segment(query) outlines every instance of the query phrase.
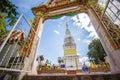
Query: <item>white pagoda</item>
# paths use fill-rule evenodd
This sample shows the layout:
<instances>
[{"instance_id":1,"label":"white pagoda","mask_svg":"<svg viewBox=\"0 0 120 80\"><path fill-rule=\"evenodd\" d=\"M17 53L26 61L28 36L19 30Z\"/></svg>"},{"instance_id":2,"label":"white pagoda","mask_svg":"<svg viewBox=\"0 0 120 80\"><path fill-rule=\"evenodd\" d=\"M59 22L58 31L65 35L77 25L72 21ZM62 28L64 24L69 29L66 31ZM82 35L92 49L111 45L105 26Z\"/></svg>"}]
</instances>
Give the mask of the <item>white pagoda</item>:
<instances>
[{"instance_id":1,"label":"white pagoda","mask_svg":"<svg viewBox=\"0 0 120 80\"><path fill-rule=\"evenodd\" d=\"M73 73L71 74L76 73L76 70L78 70L79 60L79 56L77 54L76 49L76 45L72 36L71 35L70 31L68 27L68 23L66 23L66 29L64 41L63 47L64 49L64 58L65 68L68 74L71 73L69 74Z\"/></svg>"}]
</instances>

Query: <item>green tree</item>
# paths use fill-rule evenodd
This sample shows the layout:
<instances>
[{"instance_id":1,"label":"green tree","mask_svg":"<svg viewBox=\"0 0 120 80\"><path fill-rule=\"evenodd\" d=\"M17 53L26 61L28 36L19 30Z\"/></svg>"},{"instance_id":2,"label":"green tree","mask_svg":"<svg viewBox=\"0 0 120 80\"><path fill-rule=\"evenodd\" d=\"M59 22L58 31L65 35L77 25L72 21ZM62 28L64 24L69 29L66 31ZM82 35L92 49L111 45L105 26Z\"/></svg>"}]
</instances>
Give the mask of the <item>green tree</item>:
<instances>
[{"instance_id":1,"label":"green tree","mask_svg":"<svg viewBox=\"0 0 120 80\"><path fill-rule=\"evenodd\" d=\"M4 39L6 32L7 32L5 28L4 15L3 17L2 13L0 13L0 45Z\"/></svg>"},{"instance_id":2,"label":"green tree","mask_svg":"<svg viewBox=\"0 0 120 80\"><path fill-rule=\"evenodd\" d=\"M1 12L4 17L5 17L6 21L6 24L11 25L12 25L16 22L18 13L17 11L17 7L8 0L0 0L0 14Z\"/></svg>"},{"instance_id":3,"label":"green tree","mask_svg":"<svg viewBox=\"0 0 120 80\"><path fill-rule=\"evenodd\" d=\"M106 54L103 47L102 46L102 45L99 39L96 39L92 40L90 44L88 46L89 52L88 50L87 56L88 56L90 61L95 61L95 64L97 64L105 61L104 56L105 58Z\"/></svg>"},{"instance_id":4,"label":"green tree","mask_svg":"<svg viewBox=\"0 0 120 80\"><path fill-rule=\"evenodd\" d=\"M18 8L8 0L0 0L0 45L2 43L7 32L6 27L8 25L12 25L16 22L18 13L16 10Z\"/></svg>"},{"instance_id":5,"label":"green tree","mask_svg":"<svg viewBox=\"0 0 120 80\"><path fill-rule=\"evenodd\" d=\"M58 57L58 62L59 64L63 63L63 59L60 57Z\"/></svg>"},{"instance_id":6,"label":"green tree","mask_svg":"<svg viewBox=\"0 0 120 80\"><path fill-rule=\"evenodd\" d=\"M46 66L49 64L49 60L47 59L45 63L45 67Z\"/></svg>"}]
</instances>

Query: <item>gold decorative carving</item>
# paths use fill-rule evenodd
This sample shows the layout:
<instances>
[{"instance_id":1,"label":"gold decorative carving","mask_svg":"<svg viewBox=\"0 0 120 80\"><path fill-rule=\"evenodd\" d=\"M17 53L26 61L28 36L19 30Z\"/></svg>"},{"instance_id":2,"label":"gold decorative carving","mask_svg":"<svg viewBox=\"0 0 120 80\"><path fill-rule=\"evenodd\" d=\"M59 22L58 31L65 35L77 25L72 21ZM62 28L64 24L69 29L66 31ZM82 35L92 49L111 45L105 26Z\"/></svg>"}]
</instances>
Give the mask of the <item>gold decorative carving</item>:
<instances>
[{"instance_id":1,"label":"gold decorative carving","mask_svg":"<svg viewBox=\"0 0 120 80\"><path fill-rule=\"evenodd\" d=\"M78 1L76 0L60 0L62 1L54 2L49 2L47 6L49 8L60 6L64 5Z\"/></svg>"},{"instance_id":2,"label":"gold decorative carving","mask_svg":"<svg viewBox=\"0 0 120 80\"><path fill-rule=\"evenodd\" d=\"M118 48L120 47L120 27L119 29L118 25L111 23L113 24L110 24L107 28L109 32L115 43Z\"/></svg>"},{"instance_id":3,"label":"gold decorative carving","mask_svg":"<svg viewBox=\"0 0 120 80\"><path fill-rule=\"evenodd\" d=\"M120 29L118 25L113 23L108 17L104 14L102 18L102 20L106 27L108 32L112 38L114 42L114 43L116 46L116 48L119 48L120 46Z\"/></svg>"},{"instance_id":4,"label":"gold decorative carving","mask_svg":"<svg viewBox=\"0 0 120 80\"><path fill-rule=\"evenodd\" d=\"M111 46L112 44L114 49L119 48L120 48L120 27L116 24L115 24L110 20L106 14L103 15L104 8L98 5L96 5L95 9L97 13L101 19L101 20L105 26L107 28L105 28L108 35L109 36L107 36L111 43Z\"/></svg>"},{"instance_id":5,"label":"gold decorative carving","mask_svg":"<svg viewBox=\"0 0 120 80\"><path fill-rule=\"evenodd\" d=\"M44 14L44 12L40 11L36 13L35 16L38 17L42 17Z\"/></svg>"},{"instance_id":6,"label":"gold decorative carving","mask_svg":"<svg viewBox=\"0 0 120 80\"><path fill-rule=\"evenodd\" d=\"M87 0L86 3L86 5L89 9L90 4L91 5L95 7L97 3L97 1L93 0Z\"/></svg>"}]
</instances>

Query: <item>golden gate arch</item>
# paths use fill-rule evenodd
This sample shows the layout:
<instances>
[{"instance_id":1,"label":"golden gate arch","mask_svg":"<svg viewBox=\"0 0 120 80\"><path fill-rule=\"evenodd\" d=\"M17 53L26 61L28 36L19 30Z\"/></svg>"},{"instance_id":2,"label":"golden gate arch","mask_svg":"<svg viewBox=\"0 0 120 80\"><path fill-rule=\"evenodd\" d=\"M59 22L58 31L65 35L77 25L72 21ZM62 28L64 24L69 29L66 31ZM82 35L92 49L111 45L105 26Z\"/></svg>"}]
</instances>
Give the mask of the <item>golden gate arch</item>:
<instances>
[{"instance_id":1,"label":"golden gate arch","mask_svg":"<svg viewBox=\"0 0 120 80\"><path fill-rule=\"evenodd\" d=\"M112 22L106 15L105 13L106 9L107 8L109 3L112 1L108 0L107 4L105 8L100 7L97 3L98 3L98 0L59 0L55 2L51 2L51 0L49 0L47 4L44 4L40 5L37 7L32 8L32 12L34 13L35 17L33 25L33 27L36 31L36 32L39 36L41 38L44 22L45 20L50 19L55 19L59 18L63 16L72 16L77 14L80 13L84 12L84 13L88 14L88 15L90 19L93 24L94 28L95 29L97 33L100 38L100 40L107 54L107 58L108 58L112 73L113 72L120 72L120 63L119 59L120 55L120 27ZM37 40L40 44L40 40L34 38L33 43L33 44L32 48L39 45L37 45L35 44ZM34 69L32 70L36 70L35 67L33 67ZM28 37L32 37L32 34L31 36Z\"/></svg>"}]
</instances>

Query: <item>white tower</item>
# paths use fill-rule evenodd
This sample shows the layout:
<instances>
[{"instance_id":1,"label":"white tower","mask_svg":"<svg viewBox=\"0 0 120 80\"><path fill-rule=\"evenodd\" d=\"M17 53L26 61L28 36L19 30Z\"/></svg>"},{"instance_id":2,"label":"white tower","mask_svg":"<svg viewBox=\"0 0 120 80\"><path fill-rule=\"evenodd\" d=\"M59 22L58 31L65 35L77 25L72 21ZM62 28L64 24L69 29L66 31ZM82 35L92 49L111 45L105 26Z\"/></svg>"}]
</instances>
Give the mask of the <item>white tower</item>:
<instances>
[{"instance_id":1,"label":"white tower","mask_svg":"<svg viewBox=\"0 0 120 80\"><path fill-rule=\"evenodd\" d=\"M65 69L66 69L68 73L76 73L76 71L78 68L79 60L79 56L77 54L76 49L76 45L72 36L71 35L71 34L68 28L68 23L66 23L66 30L65 35L63 49L64 47L64 55Z\"/></svg>"}]
</instances>

